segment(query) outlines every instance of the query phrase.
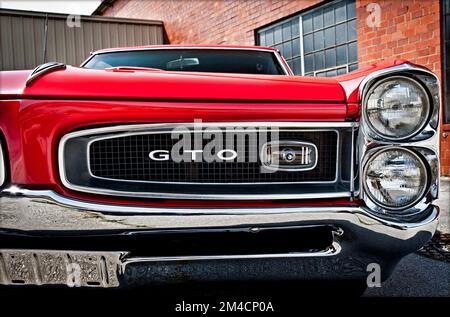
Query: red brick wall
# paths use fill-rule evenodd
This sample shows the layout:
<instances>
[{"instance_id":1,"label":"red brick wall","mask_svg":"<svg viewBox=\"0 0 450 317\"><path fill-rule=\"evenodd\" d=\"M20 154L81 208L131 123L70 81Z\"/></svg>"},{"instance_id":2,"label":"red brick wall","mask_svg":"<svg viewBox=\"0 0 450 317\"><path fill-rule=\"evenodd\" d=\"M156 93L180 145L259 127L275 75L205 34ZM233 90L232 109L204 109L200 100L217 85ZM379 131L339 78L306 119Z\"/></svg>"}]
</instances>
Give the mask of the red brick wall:
<instances>
[{"instance_id":1,"label":"red brick wall","mask_svg":"<svg viewBox=\"0 0 450 317\"><path fill-rule=\"evenodd\" d=\"M229 0L117 0L104 14L110 16L151 19L160 20L164 22L169 42L173 44L181 43L188 44L234 44L255 45L254 33L255 29L314 5L322 0L241 0L235 1Z\"/></svg>"},{"instance_id":2,"label":"red brick wall","mask_svg":"<svg viewBox=\"0 0 450 317\"><path fill-rule=\"evenodd\" d=\"M170 43L236 44L255 45L255 29L308 8L322 1L319 0L163 0L116 0L104 15L111 16L160 20L164 22L168 38ZM358 33L358 57L360 67L384 59L403 58L428 67L441 77L440 23L440 11L439 0L356 0ZM441 153L442 173L450 176L450 137L441 141ZM380 10L378 27L369 27L367 20L370 14L367 10L369 3L378 3ZM450 131L450 125L444 128Z\"/></svg>"}]
</instances>

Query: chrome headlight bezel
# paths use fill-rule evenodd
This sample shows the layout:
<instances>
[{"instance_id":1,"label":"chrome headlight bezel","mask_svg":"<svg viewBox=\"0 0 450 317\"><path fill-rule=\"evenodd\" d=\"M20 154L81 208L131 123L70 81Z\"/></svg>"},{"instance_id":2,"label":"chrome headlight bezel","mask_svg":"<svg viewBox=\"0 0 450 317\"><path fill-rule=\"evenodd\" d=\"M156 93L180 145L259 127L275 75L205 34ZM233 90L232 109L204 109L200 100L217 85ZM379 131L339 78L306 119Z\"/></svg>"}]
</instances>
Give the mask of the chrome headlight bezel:
<instances>
[{"instance_id":1,"label":"chrome headlight bezel","mask_svg":"<svg viewBox=\"0 0 450 317\"><path fill-rule=\"evenodd\" d=\"M367 75L359 85L359 94L361 105L361 121L358 136L356 158L360 160L359 169L359 190L356 196L362 200L368 212L377 217L398 223L409 223L427 217L427 212L433 201L438 198L439 188L439 120L441 100L439 79L436 75L426 68L408 63L401 63L390 67L377 70ZM429 118L422 129L408 139L392 141L382 138L371 130L364 115L365 109L364 101L369 89L379 81L394 76L402 76L414 79L422 85L429 95L430 109ZM366 192L364 175L366 163L374 153L385 148L394 146L408 148L420 156L427 169L428 184L422 195L423 197L406 209L398 210L387 209L375 203Z\"/></svg>"},{"instance_id":2,"label":"chrome headlight bezel","mask_svg":"<svg viewBox=\"0 0 450 317\"><path fill-rule=\"evenodd\" d=\"M376 209L382 210L385 212L395 214L404 214L404 211L407 210L421 201L429 190L430 186L430 172L428 167L421 155L415 151L411 149L406 147L394 146L385 146L387 147L376 148L367 153L367 158L364 163L363 168L363 180L362 185L365 193L370 200L374 205L380 207ZM400 151L404 151L416 158L424 172L424 185L421 190L415 199L406 205L398 207L395 207L384 204L378 200L367 186L366 179L368 168L370 163L382 153L395 150Z\"/></svg>"},{"instance_id":3,"label":"chrome headlight bezel","mask_svg":"<svg viewBox=\"0 0 450 317\"><path fill-rule=\"evenodd\" d=\"M432 101L426 88L417 80L411 77L403 75L395 75L393 76L389 76L376 81L368 88L363 100L363 117L368 129L373 133L370 134L376 138L376 139L394 142L399 142L404 141L410 139L420 133L429 122L432 111ZM408 134L401 136L389 136L378 130L372 123L369 117L368 110L368 101L374 91L379 87L387 82L396 80L402 80L407 82L411 82L419 91L422 95L426 101L424 112L425 112L424 119L420 124L416 126L414 130Z\"/></svg>"},{"instance_id":4,"label":"chrome headlight bezel","mask_svg":"<svg viewBox=\"0 0 450 317\"><path fill-rule=\"evenodd\" d=\"M438 77L427 69L406 63L377 71L368 75L361 83L359 87L359 94L361 102L361 130L368 141L373 141L379 144L391 144L396 143L400 144L418 142L431 139L439 134L439 124L440 106L441 102L440 97L440 85ZM365 102L367 98L369 90L383 80L394 77L404 77L418 82L421 86L427 92L429 104L429 116L425 122L418 131L407 138L403 139L395 139L391 140L383 137L375 132L367 122L366 107Z\"/></svg>"}]
</instances>

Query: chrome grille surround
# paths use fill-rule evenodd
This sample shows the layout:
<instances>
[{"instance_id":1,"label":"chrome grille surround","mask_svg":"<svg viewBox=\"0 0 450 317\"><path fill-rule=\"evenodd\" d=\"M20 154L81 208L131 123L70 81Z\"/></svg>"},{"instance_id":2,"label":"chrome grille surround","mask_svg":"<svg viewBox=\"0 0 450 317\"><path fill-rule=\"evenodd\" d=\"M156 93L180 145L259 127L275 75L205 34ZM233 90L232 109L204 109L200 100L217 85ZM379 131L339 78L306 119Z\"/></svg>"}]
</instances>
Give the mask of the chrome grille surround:
<instances>
[{"instance_id":1,"label":"chrome grille surround","mask_svg":"<svg viewBox=\"0 0 450 317\"><path fill-rule=\"evenodd\" d=\"M393 213L375 203L370 196L362 189L358 194L359 197L373 213L395 221L403 221L409 217L413 217L426 211L435 198L437 200L439 193L439 179L440 175L439 162L439 128L440 130L439 117L441 100L439 79L435 74L425 68L407 63L398 65L376 71L368 75L361 83L359 89L359 94L362 100L366 100L366 95L369 88L378 81L391 76L401 76L413 78L421 84L426 90L429 96L431 109L427 124L415 135L405 140L388 141L377 136L369 128L363 115L359 131L356 150L358 154L355 159L361 162L358 172L363 176L364 169L372 154L390 147L403 147L414 152L417 155L421 157L422 161L426 162L429 179L426 189L421 199L412 206L401 210L404 214ZM359 187L363 188L363 177L359 177ZM361 110L364 111L364 103Z\"/></svg>"},{"instance_id":2,"label":"chrome grille surround","mask_svg":"<svg viewBox=\"0 0 450 317\"><path fill-rule=\"evenodd\" d=\"M148 198L205 199L240 200L265 199L295 199L352 197L355 183L343 178L342 170L350 170L354 160L347 157L346 164L342 163L343 144L354 141L354 133L359 124L350 122L331 122L327 123L307 122L231 122L229 123L202 123L202 128L251 127L275 127L283 131L292 131L315 134L332 131L337 134L336 155L332 159L336 161L334 177L325 181L308 180L298 181L290 179L280 182L275 182L271 180L255 182L242 180L230 184L224 181L220 182L195 182L183 181L179 182L142 180L110 179L93 174L89 163L91 158L89 152L92 144L99 140L110 139L116 139L128 136L166 134L172 132L177 126L192 127L194 123L145 124L116 126L78 131L67 134L62 139L59 146L59 169L62 183L68 188L78 191L98 194L131 197ZM80 156L68 155L69 149L73 151L69 153L83 153L84 160L80 160ZM351 150L346 152L354 152L353 147L350 143ZM352 175L353 171L345 174ZM348 143L345 148L349 150ZM291 173L285 171L279 173ZM347 137L343 138L344 132Z\"/></svg>"}]
</instances>

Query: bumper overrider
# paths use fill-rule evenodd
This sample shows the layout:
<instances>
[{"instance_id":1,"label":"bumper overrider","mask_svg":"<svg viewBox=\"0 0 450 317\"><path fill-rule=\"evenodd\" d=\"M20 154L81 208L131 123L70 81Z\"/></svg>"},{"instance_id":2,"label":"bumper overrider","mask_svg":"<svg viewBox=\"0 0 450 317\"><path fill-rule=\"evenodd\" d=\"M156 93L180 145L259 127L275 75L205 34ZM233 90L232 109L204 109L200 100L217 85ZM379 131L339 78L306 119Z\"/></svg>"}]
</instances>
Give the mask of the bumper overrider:
<instances>
[{"instance_id":1,"label":"bumper overrider","mask_svg":"<svg viewBox=\"0 0 450 317\"><path fill-rule=\"evenodd\" d=\"M169 208L121 207L114 205L91 204L62 197L52 191L32 191L15 189L2 192L0 217L2 230L2 245L0 256L0 283L10 285L27 285L66 284L72 286L101 287L121 287L148 284L188 281L257 280L350 280L366 278L368 264L373 263L380 264L382 278L387 278L395 264L405 255L418 249L431 238L436 228L439 208L430 204L421 221L413 223L394 223L374 217L365 207L316 207L195 209ZM286 236L293 241L273 241L276 247L253 248L252 254L244 248L236 248L236 253L218 246L205 245L205 239L215 244L216 239L226 237L239 239L246 235L254 237L255 245L259 244L258 236L270 231L269 239L284 230L290 231ZM198 254L186 254L189 250L183 250L178 254L167 253L157 246L146 254L131 252L125 246L127 242L145 244L149 247L171 235L191 237ZM267 243L267 237L262 237L261 242Z\"/></svg>"}]
</instances>

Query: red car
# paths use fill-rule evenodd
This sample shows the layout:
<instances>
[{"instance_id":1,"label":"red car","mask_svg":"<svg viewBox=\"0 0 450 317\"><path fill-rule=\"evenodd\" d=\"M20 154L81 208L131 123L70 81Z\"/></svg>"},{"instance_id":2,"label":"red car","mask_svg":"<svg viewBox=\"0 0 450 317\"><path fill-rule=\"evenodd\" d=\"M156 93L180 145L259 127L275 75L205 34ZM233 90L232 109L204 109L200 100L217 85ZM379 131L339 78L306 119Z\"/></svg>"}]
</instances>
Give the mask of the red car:
<instances>
[{"instance_id":1,"label":"red car","mask_svg":"<svg viewBox=\"0 0 450 317\"><path fill-rule=\"evenodd\" d=\"M78 68L56 63L43 64L32 71L13 71L0 73L0 285L62 285L106 288L179 281L279 280L337 280L365 285L377 273L385 280L400 259L424 245L435 232L439 209L432 202L438 197L439 177L438 141L440 102L438 78L427 69L403 60L384 62L333 78L295 77L277 50L264 47L224 46L192 46L158 46L112 49L95 52Z\"/></svg>"}]
</instances>

